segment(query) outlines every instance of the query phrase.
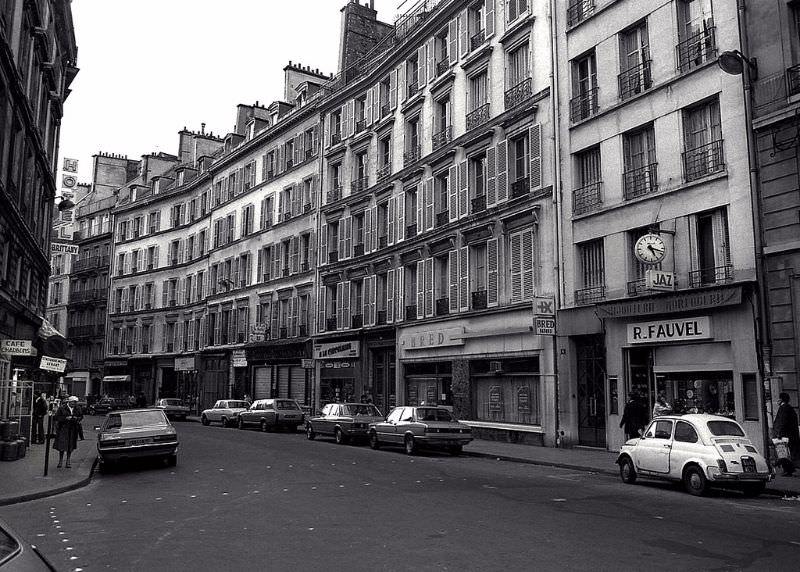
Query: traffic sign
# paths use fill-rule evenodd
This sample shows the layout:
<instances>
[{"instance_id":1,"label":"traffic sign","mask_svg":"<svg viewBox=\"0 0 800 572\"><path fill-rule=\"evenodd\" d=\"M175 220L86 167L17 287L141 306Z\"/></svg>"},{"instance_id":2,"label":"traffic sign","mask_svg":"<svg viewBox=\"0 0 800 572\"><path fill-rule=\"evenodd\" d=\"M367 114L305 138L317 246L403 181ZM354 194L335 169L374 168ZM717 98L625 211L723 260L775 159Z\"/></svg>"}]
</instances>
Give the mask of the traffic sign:
<instances>
[{"instance_id":1,"label":"traffic sign","mask_svg":"<svg viewBox=\"0 0 800 572\"><path fill-rule=\"evenodd\" d=\"M50 371L61 373L65 371L67 363L67 359L62 359L46 356L42 356L40 365L40 369Z\"/></svg>"}]
</instances>

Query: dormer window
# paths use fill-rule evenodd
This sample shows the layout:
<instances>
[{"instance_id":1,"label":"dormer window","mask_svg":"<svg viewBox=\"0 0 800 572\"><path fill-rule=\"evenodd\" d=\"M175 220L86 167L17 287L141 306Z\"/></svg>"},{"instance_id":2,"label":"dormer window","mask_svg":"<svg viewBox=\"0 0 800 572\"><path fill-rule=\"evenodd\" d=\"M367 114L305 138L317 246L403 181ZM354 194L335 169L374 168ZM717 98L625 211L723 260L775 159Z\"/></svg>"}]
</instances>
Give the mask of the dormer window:
<instances>
[{"instance_id":1,"label":"dormer window","mask_svg":"<svg viewBox=\"0 0 800 572\"><path fill-rule=\"evenodd\" d=\"M184 183L185 173L185 169L181 169L177 171L177 186L182 186Z\"/></svg>"}]
</instances>

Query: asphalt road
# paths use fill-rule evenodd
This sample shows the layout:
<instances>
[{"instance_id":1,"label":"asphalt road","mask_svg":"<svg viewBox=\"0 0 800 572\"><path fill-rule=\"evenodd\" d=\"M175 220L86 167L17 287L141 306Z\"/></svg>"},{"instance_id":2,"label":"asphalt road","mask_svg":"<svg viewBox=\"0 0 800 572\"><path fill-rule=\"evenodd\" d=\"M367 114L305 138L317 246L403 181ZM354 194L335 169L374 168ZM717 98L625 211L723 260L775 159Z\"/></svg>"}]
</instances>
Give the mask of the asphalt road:
<instances>
[{"instance_id":1,"label":"asphalt road","mask_svg":"<svg viewBox=\"0 0 800 572\"><path fill-rule=\"evenodd\" d=\"M800 503L770 498L747 499L736 493L719 492L697 499L668 484L625 485L609 476L475 458L426 453L410 458L399 449L374 451L365 446L339 446L328 440L307 441L302 433L269 433L178 423L182 447L176 469L147 462L96 477L88 487L60 496L2 508L0 514L65 571L290 570L294 571L473 570L797 570L800 557Z\"/></svg>"}]
</instances>

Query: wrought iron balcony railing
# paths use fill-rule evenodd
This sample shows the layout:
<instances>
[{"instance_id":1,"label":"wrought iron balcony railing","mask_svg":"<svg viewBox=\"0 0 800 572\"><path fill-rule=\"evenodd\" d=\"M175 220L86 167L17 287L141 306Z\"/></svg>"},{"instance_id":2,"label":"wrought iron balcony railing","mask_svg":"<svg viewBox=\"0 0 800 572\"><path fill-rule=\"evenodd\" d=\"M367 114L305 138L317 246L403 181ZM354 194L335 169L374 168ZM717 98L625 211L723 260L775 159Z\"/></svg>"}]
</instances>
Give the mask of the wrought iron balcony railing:
<instances>
[{"instance_id":1,"label":"wrought iron balcony railing","mask_svg":"<svg viewBox=\"0 0 800 572\"><path fill-rule=\"evenodd\" d=\"M381 105L381 118L383 118L389 116L391 111L391 107L390 107L389 103L385 103Z\"/></svg>"},{"instance_id":2,"label":"wrought iron balcony railing","mask_svg":"<svg viewBox=\"0 0 800 572\"><path fill-rule=\"evenodd\" d=\"M531 98L533 94L532 89L532 78L527 78L510 89L506 90L504 98L505 104L505 109L509 110L523 103Z\"/></svg>"},{"instance_id":3,"label":"wrought iron balcony railing","mask_svg":"<svg viewBox=\"0 0 800 572\"><path fill-rule=\"evenodd\" d=\"M689 286L692 288L718 284L726 284L732 282L734 278L734 269L732 263L720 266L705 268L689 272Z\"/></svg>"},{"instance_id":4,"label":"wrought iron balcony railing","mask_svg":"<svg viewBox=\"0 0 800 572\"><path fill-rule=\"evenodd\" d=\"M529 177L525 176L511 183L511 199L516 198L524 196L530 194L530 181Z\"/></svg>"},{"instance_id":5,"label":"wrought iron balcony railing","mask_svg":"<svg viewBox=\"0 0 800 572\"><path fill-rule=\"evenodd\" d=\"M618 79L620 99L625 100L648 89L652 86L651 67L651 59L646 59L641 63L623 71L618 75Z\"/></svg>"},{"instance_id":6,"label":"wrought iron balcony railing","mask_svg":"<svg viewBox=\"0 0 800 572\"><path fill-rule=\"evenodd\" d=\"M685 177L686 181L693 181L712 174L725 171L723 140L719 140L682 152Z\"/></svg>"},{"instance_id":7,"label":"wrought iron balcony railing","mask_svg":"<svg viewBox=\"0 0 800 572\"><path fill-rule=\"evenodd\" d=\"M392 164L388 163L377 169L377 176L378 182L383 182L388 179L391 175L391 165Z\"/></svg>"},{"instance_id":8,"label":"wrought iron balcony railing","mask_svg":"<svg viewBox=\"0 0 800 572\"><path fill-rule=\"evenodd\" d=\"M387 311L385 310L378 310L377 313L376 320L376 324L379 325L383 325L387 323Z\"/></svg>"},{"instance_id":9,"label":"wrought iron balcony railing","mask_svg":"<svg viewBox=\"0 0 800 572\"><path fill-rule=\"evenodd\" d=\"M436 68L437 76L441 76L449 69L450 65L448 59L444 59L436 62Z\"/></svg>"},{"instance_id":10,"label":"wrought iron balcony railing","mask_svg":"<svg viewBox=\"0 0 800 572\"><path fill-rule=\"evenodd\" d=\"M329 331L335 331L337 328L337 319L334 317L330 317L326 318L326 330Z\"/></svg>"},{"instance_id":11,"label":"wrought iron balcony railing","mask_svg":"<svg viewBox=\"0 0 800 572\"><path fill-rule=\"evenodd\" d=\"M411 145L404 153L404 166L409 165L419 160L421 153L421 145Z\"/></svg>"},{"instance_id":12,"label":"wrought iron balcony railing","mask_svg":"<svg viewBox=\"0 0 800 572\"><path fill-rule=\"evenodd\" d=\"M436 213L435 218L436 216L436 226L437 228L448 224L449 220L449 211L446 210Z\"/></svg>"},{"instance_id":13,"label":"wrought iron balcony railing","mask_svg":"<svg viewBox=\"0 0 800 572\"><path fill-rule=\"evenodd\" d=\"M351 328L354 329L358 329L363 327L363 314L355 314L351 316Z\"/></svg>"},{"instance_id":14,"label":"wrought iron balcony railing","mask_svg":"<svg viewBox=\"0 0 800 572\"><path fill-rule=\"evenodd\" d=\"M435 308L436 316L443 316L449 314L449 298L445 297L436 300Z\"/></svg>"},{"instance_id":15,"label":"wrought iron balcony railing","mask_svg":"<svg viewBox=\"0 0 800 572\"><path fill-rule=\"evenodd\" d=\"M415 79L408 84L407 91L407 97L410 98L416 94L419 90L419 85L416 79Z\"/></svg>"},{"instance_id":16,"label":"wrought iron balcony railing","mask_svg":"<svg viewBox=\"0 0 800 572\"><path fill-rule=\"evenodd\" d=\"M383 235L378 237L378 246L381 250L382 249L386 248L388 245L388 237L387 235Z\"/></svg>"},{"instance_id":17,"label":"wrought iron balcony railing","mask_svg":"<svg viewBox=\"0 0 800 572\"><path fill-rule=\"evenodd\" d=\"M787 68L786 74L788 93L789 97L800 93L800 64Z\"/></svg>"},{"instance_id":18,"label":"wrought iron balcony railing","mask_svg":"<svg viewBox=\"0 0 800 572\"><path fill-rule=\"evenodd\" d=\"M623 190L625 200L629 200L643 196L656 191L658 187L657 182L657 163L652 163L641 167L628 169L623 174Z\"/></svg>"},{"instance_id":19,"label":"wrought iron balcony railing","mask_svg":"<svg viewBox=\"0 0 800 572\"><path fill-rule=\"evenodd\" d=\"M485 30L479 30L477 33L470 37L470 50L473 51L480 47L485 41L486 37Z\"/></svg>"},{"instance_id":20,"label":"wrought iron balcony railing","mask_svg":"<svg viewBox=\"0 0 800 572\"><path fill-rule=\"evenodd\" d=\"M466 127L467 131L471 130L484 124L489 120L489 110L490 104L488 103L483 104L466 115Z\"/></svg>"},{"instance_id":21,"label":"wrought iron balcony railing","mask_svg":"<svg viewBox=\"0 0 800 572\"><path fill-rule=\"evenodd\" d=\"M435 151L451 142L452 140L452 126L448 126L443 129L432 136L432 147L434 151Z\"/></svg>"},{"instance_id":22,"label":"wrought iron balcony railing","mask_svg":"<svg viewBox=\"0 0 800 572\"><path fill-rule=\"evenodd\" d=\"M298 326L299 332L299 336L302 337L307 337L309 334L308 325L306 324L301 324Z\"/></svg>"},{"instance_id":23,"label":"wrought iron balcony railing","mask_svg":"<svg viewBox=\"0 0 800 572\"><path fill-rule=\"evenodd\" d=\"M595 303L604 300L606 296L605 290L605 286L597 286L580 289L575 291L575 303L578 305L585 305Z\"/></svg>"},{"instance_id":24,"label":"wrought iron balcony railing","mask_svg":"<svg viewBox=\"0 0 800 572\"><path fill-rule=\"evenodd\" d=\"M354 257L358 257L364 255L365 248L363 243L359 244L357 244L353 246L353 255Z\"/></svg>"},{"instance_id":25,"label":"wrought iron balcony railing","mask_svg":"<svg viewBox=\"0 0 800 572\"><path fill-rule=\"evenodd\" d=\"M327 192L327 202L329 203L334 202L340 199L342 190L341 186L336 186Z\"/></svg>"},{"instance_id":26,"label":"wrought iron balcony railing","mask_svg":"<svg viewBox=\"0 0 800 572\"><path fill-rule=\"evenodd\" d=\"M471 309L487 309L487 290L480 290L475 292L471 292Z\"/></svg>"},{"instance_id":27,"label":"wrought iron balcony railing","mask_svg":"<svg viewBox=\"0 0 800 572\"><path fill-rule=\"evenodd\" d=\"M406 227L405 238L409 239L417 235L418 226L415 222L414 224L408 225Z\"/></svg>"},{"instance_id":28,"label":"wrought iron balcony railing","mask_svg":"<svg viewBox=\"0 0 800 572\"><path fill-rule=\"evenodd\" d=\"M337 251L331 251L329 252L328 253L328 262L330 263L334 263L338 262L339 258L338 253Z\"/></svg>"},{"instance_id":29,"label":"wrought iron balcony railing","mask_svg":"<svg viewBox=\"0 0 800 572\"><path fill-rule=\"evenodd\" d=\"M647 293L646 286L646 279L636 279L638 280L628 281L627 284L627 292L628 296L636 296L641 295Z\"/></svg>"},{"instance_id":30,"label":"wrought iron balcony railing","mask_svg":"<svg viewBox=\"0 0 800 572\"><path fill-rule=\"evenodd\" d=\"M602 203L601 191L602 185L601 181L591 183L573 191L573 214L577 215L596 210Z\"/></svg>"},{"instance_id":31,"label":"wrought iron balcony railing","mask_svg":"<svg viewBox=\"0 0 800 572\"><path fill-rule=\"evenodd\" d=\"M331 144L332 146L341 143L342 139L342 136L340 132L335 132L331 134Z\"/></svg>"},{"instance_id":32,"label":"wrought iron balcony railing","mask_svg":"<svg viewBox=\"0 0 800 572\"><path fill-rule=\"evenodd\" d=\"M567 12L567 22L569 27L574 26L589 17L594 13L595 5L595 0L571 0Z\"/></svg>"},{"instance_id":33,"label":"wrought iron balcony railing","mask_svg":"<svg viewBox=\"0 0 800 572\"><path fill-rule=\"evenodd\" d=\"M485 211L487 207L486 196L485 194L476 197L471 200L471 213L473 214Z\"/></svg>"},{"instance_id":34,"label":"wrought iron balcony railing","mask_svg":"<svg viewBox=\"0 0 800 572\"><path fill-rule=\"evenodd\" d=\"M366 130L366 119L361 119L355 122L355 133L360 133Z\"/></svg>"},{"instance_id":35,"label":"wrought iron balcony railing","mask_svg":"<svg viewBox=\"0 0 800 572\"><path fill-rule=\"evenodd\" d=\"M405 319L411 321L417 319L417 305L406 305L405 308Z\"/></svg>"},{"instance_id":36,"label":"wrought iron balcony railing","mask_svg":"<svg viewBox=\"0 0 800 572\"><path fill-rule=\"evenodd\" d=\"M586 119L594 115L598 112L598 88L596 87L579 94L570 100L570 118L573 123Z\"/></svg>"},{"instance_id":37,"label":"wrought iron balcony railing","mask_svg":"<svg viewBox=\"0 0 800 572\"><path fill-rule=\"evenodd\" d=\"M354 194L362 191L368 188L368 178L365 176L353 179L351 186L352 186L352 191Z\"/></svg>"},{"instance_id":38,"label":"wrought iron balcony railing","mask_svg":"<svg viewBox=\"0 0 800 572\"><path fill-rule=\"evenodd\" d=\"M677 63L678 71L682 73L686 72L716 57L715 26L707 26L686 39L678 43L676 47Z\"/></svg>"}]
</instances>

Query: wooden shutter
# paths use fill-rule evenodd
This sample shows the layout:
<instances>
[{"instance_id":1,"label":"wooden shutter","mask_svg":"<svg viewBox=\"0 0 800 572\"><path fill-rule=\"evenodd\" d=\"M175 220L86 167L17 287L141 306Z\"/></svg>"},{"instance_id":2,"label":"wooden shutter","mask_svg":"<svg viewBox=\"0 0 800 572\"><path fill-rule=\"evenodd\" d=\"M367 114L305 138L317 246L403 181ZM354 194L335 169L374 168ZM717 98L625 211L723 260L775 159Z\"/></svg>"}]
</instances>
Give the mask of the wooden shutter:
<instances>
[{"instance_id":1,"label":"wooden shutter","mask_svg":"<svg viewBox=\"0 0 800 572\"><path fill-rule=\"evenodd\" d=\"M449 23L448 32L448 53L450 66L456 63L458 59L458 22L457 18L453 18Z\"/></svg>"},{"instance_id":2,"label":"wooden shutter","mask_svg":"<svg viewBox=\"0 0 800 572\"><path fill-rule=\"evenodd\" d=\"M337 230L337 254L339 260L343 260L345 256L345 224L344 219L340 219L338 223Z\"/></svg>"},{"instance_id":3,"label":"wooden shutter","mask_svg":"<svg viewBox=\"0 0 800 572\"><path fill-rule=\"evenodd\" d=\"M336 284L336 319L337 329L341 329L344 327L343 306L344 285L343 281Z\"/></svg>"},{"instance_id":4,"label":"wooden shutter","mask_svg":"<svg viewBox=\"0 0 800 572\"><path fill-rule=\"evenodd\" d=\"M377 251L378 237L378 207L374 205L371 209L372 213L371 217L372 219L373 228L372 239L371 252Z\"/></svg>"},{"instance_id":5,"label":"wooden shutter","mask_svg":"<svg viewBox=\"0 0 800 572\"><path fill-rule=\"evenodd\" d=\"M436 78L437 74L436 73L435 48L435 38L430 38L427 42L427 56L426 60L427 68L427 78L429 82Z\"/></svg>"},{"instance_id":6,"label":"wooden shutter","mask_svg":"<svg viewBox=\"0 0 800 572\"><path fill-rule=\"evenodd\" d=\"M395 296L397 305L395 315L395 322L402 322L405 318L405 307L404 296L405 294L404 287L405 268L401 266L395 273Z\"/></svg>"},{"instance_id":7,"label":"wooden shutter","mask_svg":"<svg viewBox=\"0 0 800 572\"><path fill-rule=\"evenodd\" d=\"M514 233L510 235L510 268L511 290L511 301L513 302L522 300L522 237L521 233Z\"/></svg>"},{"instance_id":8,"label":"wooden shutter","mask_svg":"<svg viewBox=\"0 0 800 572\"><path fill-rule=\"evenodd\" d=\"M319 290L317 311L318 315L318 332L326 332L326 298L327 286L321 285Z\"/></svg>"},{"instance_id":9,"label":"wooden shutter","mask_svg":"<svg viewBox=\"0 0 800 572\"><path fill-rule=\"evenodd\" d=\"M367 125L371 125L374 121L372 111L373 89L369 88L366 93L365 107L364 111L365 117L365 121Z\"/></svg>"},{"instance_id":10,"label":"wooden shutter","mask_svg":"<svg viewBox=\"0 0 800 572\"><path fill-rule=\"evenodd\" d=\"M498 298L499 286L498 282L499 264L499 242L497 238L488 239L486 246L487 260L487 306L491 307L498 305Z\"/></svg>"},{"instance_id":11,"label":"wooden shutter","mask_svg":"<svg viewBox=\"0 0 800 572\"><path fill-rule=\"evenodd\" d=\"M265 252L263 248L258 250L257 257L257 269L256 282L260 283L264 281L263 277L264 265L264 258Z\"/></svg>"},{"instance_id":12,"label":"wooden shutter","mask_svg":"<svg viewBox=\"0 0 800 572\"><path fill-rule=\"evenodd\" d=\"M271 275L273 279L282 277L282 258L281 254L282 250L282 243L277 243L272 245L272 255L273 269Z\"/></svg>"},{"instance_id":13,"label":"wooden shutter","mask_svg":"<svg viewBox=\"0 0 800 572\"><path fill-rule=\"evenodd\" d=\"M395 274L402 271L399 269L392 269L387 271L386 280L386 321L389 325L395 321L395 307L396 293Z\"/></svg>"},{"instance_id":14,"label":"wooden shutter","mask_svg":"<svg viewBox=\"0 0 800 572\"><path fill-rule=\"evenodd\" d=\"M399 99L401 102L407 100L406 76L407 62L405 59L397 68L398 75L397 86L397 91L399 95Z\"/></svg>"},{"instance_id":15,"label":"wooden shutter","mask_svg":"<svg viewBox=\"0 0 800 572\"><path fill-rule=\"evenodd\" d=\"M390 72L389 79L390 79L389 90L389 104L391 109L393 110L397 107L398 97L398 79L399 71L397 67Z\"/></svg>"},{"instance_id":16,"label":"wooden shutter","mask_svg":"<svg viewBox=\"0 0 800 572\"><path fill-rule=\"evenodd\" d=\"M375 275L369 277L369 285L367 289L367 293L369 294L370 303L369 310L369 320L368 325L375 325L377 316L377 305L376 301L377 293L377 280Z\"/></svg>"},{"instance_id":17,"label":"wooden shutter","mask_svg":"<svg viewBox=\"0 0 800 572\"><path fill-rule=\"evenodd\" d=\"M531 228L522 232L522 244L521 257L522 265L521 269L522 277L522 296L524 300L529 300L533 298L535 285L534 280L534 256L533 233Z\"/></svg>"},{"instance_id":18,"label":"wooden shutter","mask_svg":"<svg viewBox=\"0 0 800 572\"><path fill-rule=\"evenodd\" d=\"M373 231L372 210L369 208L367 208L364 213L364 248L365 254L371 252L372 248L373 237L372 237L374 230Z\"/></svg>"},{"instance_id":19,"label":"wooden shutter","mask_svg":"<svg viewBox=\"0 0 800 572\"><path fill-rule=\"evenodd\" d=\"M299 237L292 237L290 240L290 269L291 273L295 273L299 272L300 265L299 260L300 260L299 251Z\"/></svg>"},{"instance_id":20,"label":"wooden shutter","mask_svg":"<svg viewBox=\"0 0 800 572\"><path fill-rule=\"evenodd\" d=\"M397 230L396 227L395 198L397 198L393 196L389 198L387 206L387 244L390 245L394 244Z\"/></svg>"},{"instance_id":21,"label":"wooden shutter","mask_svg":"<svg viewBox=\"0 0 800 572\"><path fill-rule=\"evenodd\" d=\"M162 283L162 308L166 308L168 305L168 292L169 282L170 281L166 280Z\"/></svg>"},{"instance_id":22,"label":"wooden shutter","mask_svg":"<svg viewBox=\"0 0 800 572\"><path fill-rule=\"evenodd\" d=\"M462 57L467 55L469 53L470 49L469 26L468 11L464 10L459 16L459 25L460 29L459 40L459 50Z\"/></svg>"},{"instance_id":23,"label":"wooden shutter","mask_svg":"<svg viewBox=\"0 0 800 572\"><path fill-rule=\"evenodd\" d=\"M395 211L397 220L397 232L396 243L402 242L404 240L406 232L405 211L405 191L401 190L399 194L396 198L396 207Z\"/></svg>"},{"instance_id":24,"label":"wooden shutter","mask_svg":"<svg viewBox=\"0 0 800 572\"><path fill-rule=\"evenodd\" d=\"M324 265L328 263L328 246L327 242L328 234L328 224L323 223L320 230L319 245L319 264L320 266Z\"/></svg>"},{"instance_id":25,"label":"wooden shutter","mask_svg":"<svg viewBox=\"0 0 800 572\"><path fill-rule=\"evenodd\" d=\"M425 317L425 284L424 280L425 276L425 260L419 260L416 265L416 309L417 318L421 319Z\"/></svg>"},{"instance_id":26,"label":"wooden shutter","mask_svg":"<svg viewBox=\"0 0 800 572\"><path fill-rule=\"evenodd\" d=\"M295 166L299 164L304 161L303 144L303 132L296 134L294 141L294 164Z\"/></svg>"},{"instance_id":27,"label":"wooden shutter","mask_svg":"<svg viewBox=\"0 0 800 572\"><path fill-rule=\"evenodd\" d=\"M324 124L324 132L323 136L324 140L324 146L327 150L331 145L331 132L330 128L332 119L330 112L326 114Z\"/></svg>"},{"instance_id":28,"label":"wooden shutter","mask_svg":"<svg viewBox=\"0 0 800 572\"><path fill-rule=\"evenodd\" d=\"M425 308L425 317L432 317L435 315L434 298L434 269L433 258L427 258L424 262L425 277L424 278L425 294L424 298Z\"/></svg>"},{"instance_id":29,"label":"wooden shutter","mask_svg":"<svg viewBox=\"0 0 800 572\"><path fill-rule=\"evenodd\" d=\"M469 201L468 176L467 161L465 160L459 164L458 177L458 207L459 211L458 216L460 219L469 215Z\"/></svg>"},{"instance_id":30,"label":"wooden shutter","mask_svg":"<svg viewBox=\"0 0 800 572\"><path fill-rule=\"evenodd\" d=\"M425 210L424 217L425 221L424 230L432 230L435 225L434 194L434 179L431 177L427 179L427 184L424 189Z\"/></svg>"},{"instance_id":31,"label":"wooden shutter","mask_svg":"<svg viewBox=\"0 0 800 572\"><path fill-rule=\"evenodd\" d=\"M425 43L417 49L417 75L418 89L422 89L427 82L426 79L427 63L426 59L427 51L427 46Z\"/></svg>"},{"instance_id":32,"label":"wooden shutter","mask_svg":"<svg viewBox=\"0 0 800 572\"><path fill-rule=\"evenodd\" d=\"M352 216L347 216L344 220L345 227L344 236L345 243L344 244L344 257L350 259L353 255L352 227Z\"/></svg>"},{"instance_id":33,"label":"wooden shutter","mask_svg":"<svg viewBox=\"0 0 800 572\"><path fill-rule=\"evenodd\" d=\"M448 273L449 277L448 281L449 291L448 289L449 307L449 311L452 313L458 312L459 308L458 287L459 289L458 258L458 250L455 249L448 252Z\"/></svg>"},{"instance_id":34,"label":"wooden shutter","mask_svg":"<svg viewBox=\"0 0 800 572\"><path fill-rule=\"evenodd\" d=\"M428 183L427 179L422 181L422 184L417 186L416 214L417 234L420 234L426 230L424 217L425 209L425 195Z\"/></svg>"},{"instance_id":35,"label":"wooden shutter","mask_svg":"<svg viewBox=\"0 0 800 572\"><path fill-rule=\"evenodd\" d=\"M459 204L458 199L458 165L454 165L449 168L448 187L448 219L451 223L458 219Z\"/></svg>"},{"instance_id":36,"label":"wooden shutter","mask_svg":"<svg viewBox=\"0 0 800 572\"><path fill-rule=\"evenodd\" d=\"M279 324L278 325L280 304L277 299L271 306L271 325L270 330L272 339L279 339L280 335Z\"/></svg>"},{"instance_id":37,"label":"wooden shutter","mask_svg":"<svg viewBox=\"0 0 800 572\"><path fill-rule=\"evenodd\" d=\"M141 294L142 294L140 286L136 286L134 290L134 300L133 302L134 306L134 310L138 310L142 308Z\"/></svg>"},{"instance_id":38,"label":"wooden shutter","mask_svg":"<svg viewBox=\"0 0 800 572\"><path fill-rule=\"evenodd\" d=\"M127 275L130 274L131 270L131 254L126 252L123 256L123 274Z\"/></svg>"},{"instance_id":39,"label":"wooden shutter","mask_svg":"<svg viewBox=\"0 0 800 572\"><path fill-rule=\"evenodd\" d=\"M343 285L343 328L350 329L352 325L351 308L351 281L346 281Z\"/></svg>"},{"instance_id":40,"label":"wooden shutter","mask_svg":"<svg viewBox=\"0 0 800 572\"><path fill-rule=\"evenodd\" d=\"M494 35L495 29L495 0L485 0L484 6L485 24L485 33L486 39Z\"/></svg>"},{"instance_id":41,"label":"wooden shutter","mask_svg":"<svg viewBox=\"0 0 800 572\"><path fill-rule=\"evenodd\" d=\"M503 140L496 146L496 177L497 203L502 202L507 200L508 192L507 153L507 141Z\"/></svg>"},{"instance_id":42,"label":"wooden shutter","mask_svg":"<svg viewBox=\"0 0 800 572\"><path fill-rule=\"evenodd\" d=\"M540 189L542 186L542 140L541 125L538 123L529 127L530 157L530 170L529 174L530 190L533 191Z\"/></svg>"},{"instance_id":43,"label":"wooden shutter","mask_svg":"<svg viewBox=\"0 0 800 572\"><path fill-rule=\"evenodd\" d=\"M461 311L465 311L469 310L469 301L470 297L469 278L468 247L464 246L459 249L459 307Z\"/></svg>"},{"instance_id":44,"label":"wooden shutter","mask_svg":"<svg viewBox=\"0 0 800 572\"><path fill-rule=\"evenodd\" d=\"M487 150L487 158L486 162L487 170L487 179L486 192L487 208L491 208L497 204L496 181L496 147L489 147Z\"/></svg>"},{"instance_id":45,"label":"wooden shutter","mask_svg":"<svg viewBox=\"0 0 800 572\"><path fill-rule=\"evenodd\" d=\"M380 84L376 84L373 88L373 96L372 100L373 108L373 118L374 122L378 122L381 118L382 113L381 109L380 90Z\"/></svg>"}]
</instances>

